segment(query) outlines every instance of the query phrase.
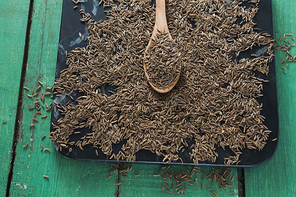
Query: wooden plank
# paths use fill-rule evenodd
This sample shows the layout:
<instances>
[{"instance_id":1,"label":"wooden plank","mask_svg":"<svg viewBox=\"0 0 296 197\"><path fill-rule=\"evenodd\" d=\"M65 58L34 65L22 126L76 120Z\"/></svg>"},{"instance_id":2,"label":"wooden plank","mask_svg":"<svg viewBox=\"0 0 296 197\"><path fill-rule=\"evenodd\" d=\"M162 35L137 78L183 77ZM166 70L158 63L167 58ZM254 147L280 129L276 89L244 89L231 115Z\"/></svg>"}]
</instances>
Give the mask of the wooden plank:
<instances>
[{"instance_id":1,"label":"wooden plank","mask_svg":"<svg viewBox=\"0 0 296 197\"><path fill-rule=\"evenodd\" d=\"M275 51L275 55L277 78L278 108L279 112L279 142L277 151L272 159L267 163L261 166L249 169L245 169L245 188L247 197L256 196L281 196L290 197L295 196L296 190L295 184L296 180L296 172L295 168L296 160L296 140L295 142L296 135L295 131L296 123L295 114L296 104L295 100L296 94L295 77L296 79L296 62L290 63L289 65L289 69L286 68L286 64L281 64L282 59L285 59L286 57L283 51ZM275 34L275 39L278 40L285 33L292 33L295 38L296 36L296 26L293 24L296 17L295 8L296 10L296 5L294 1L286 0L272 0L273 14L273 22L274 30L280 32ZM291 48L290 53L295 56L296 52L295 47ZM290 40L291 44L296 44L287 36L285 37ZM279 67L285 67L285 74L283 74L283 70Z\"/></svg>"},{"instance_id":2,"label":"wooden plank","mask_svg":"<svg viewBox=\"0 0 296 197\"><path fill-rule=\"evenodd\" d=\"M8 175L10 167L12 147L18 98L20 81L21 75L26 33L27 20L29 7L29 0L22 1L2 1L1 4L0 19L1 23L0 34L0 46L1 50L0 57L0 65L1 69L0 76L1 81L0 82L0 129L1 133L0 140L0 148L1 152L0 157L0 196L5 196ZM2 123L7 121L6 125Z\"/></svg>"},{"instance_id":3,"label":"wooden plank","mask_svg":"<svg viewBox=\"0 0 296 197\"><path fill-rule=\"evenodd\" d=\"M30 98L25 95L32 94L31 90L35 89L34 94L39 84L38 80L43 83L41 90L45 93L45 81L49 87L54 84L55 71L57 56L62 4L62 0L50 0L52 1L34 0L34 9L32 21L31 34L28 62L26 74L25 85L30 91L24 91L23 110L23 127L17 147L12 181L10 191L10 196L45 196L83 196L114 196L117 187L113 184L117 181L117 174L107 179L106 176L110 175L107 167L112 165L103 163L96 163L72 161L61 156L54 148L50 139L48 138L50 130L50 120L51 112L46 112L46 110L41 108L42 115L47 115L47 118L42 119L40 115L35 116L36 110L29 110L28 108L34 106L34 102L36 98ZM50 97L46 96L44 104L41 100L41 103L45 106L53 101ZM39 121L34 128L29 129L34 117ZM44 148L49 148L52 152L44 151ZM49 177L44 179L43 174ZM43 144L43 150L39 150ZM28 143L27 147L22 147L27 144ZM45 134L47 136L42 139Z\"/></svg>"},{"instance_id":4,"label":"wooden plank","mask_svg":"<svg viewBox=\"0 0 296 197\"><path fill-rule=\"evenodd\" d=\"M123 197L134 196L141 197L164 196L168 193L163 193L166 191L170 191L173 195L173 189L168 189L163 185L166 184L170 188L172 183L168 182L168 183L163 182L160 176L152 176L160 174L159 168L164 165L146 164L131 164L132 169L128 173L128 177L119 176L119 181L122 183L119 188L119 196ZM219 184L215 181L212 185L205 177L205 176L197 172L196 178L198 179L194 185L187 184L187 190L185 190L185 194L182 194L182 196L212 196L209 192L215 192L219 196L238 196L238 188L237 169L231 169L233 177L235 176L232 182L233 187L228 188L219 190ZM191 171L192 166L186 166L174 165L173 169L176 173L180 170L186 172L186 168ZM206 174L206 175L210 173L212 168L210 167L201 167L200 171ZM203 182L203 189L201 189L201 182ZM207 188L212 189L212 191L206 190ZM162 187L164 187L162 192L161 189ZM138 174L140 176L134 176ZM206 179L202 180L202 177Z\"/></svg>"}]
</instances>

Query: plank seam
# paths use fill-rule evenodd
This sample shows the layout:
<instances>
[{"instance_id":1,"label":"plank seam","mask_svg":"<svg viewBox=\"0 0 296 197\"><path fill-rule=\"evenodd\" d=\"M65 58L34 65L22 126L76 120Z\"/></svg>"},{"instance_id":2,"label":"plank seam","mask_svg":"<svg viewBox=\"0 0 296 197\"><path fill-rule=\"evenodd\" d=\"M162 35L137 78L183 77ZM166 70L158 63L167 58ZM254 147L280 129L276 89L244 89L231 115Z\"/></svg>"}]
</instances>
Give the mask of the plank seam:
<instances>
[{"instance_id":1,"label":"plank seam","mask_svg":"<svg viewBox=\"0 0 296 197\"><path fill-rule=\"evenodd\" d=\"M237 169L238 181L238 191L239 197L244 197L246 196L245 191L245 183L244 172L244 168L239 168Z\"/></svg>"},{"instance_id":2,"label":"plank seam","mask_svg":"<svg viewBox=\"0 0 296 197\"><path fill-rule=\"evenodd\" d=\"M119 193L120 193L119 189L120 185L118 185L115 192L115 197L119 197ZM117 171L117 183L121 182L120 181L120 174L118 170Z\"/></svg>"},{"instance_id":3,"label":"plank seam","mask_svg":"<svg viewBox=\"0 0 296 197\"><path fill-rule=\"evenodd\" d=\"M10 168L7 181L6 196L7 197L9 197L10 188L13 175L13 171L14 163L16 155L16 149L18 142L21 120L22 122L23 112L22 106L23 104L23 88L25 80L27 64L28 62L29 45L30 39L30 35L32 20L33 10L34 0L30 0L29 6L29 10L27 22L26 34L25 39L24 52L22 64L22 69L20 83L19 90L17 107L15 123L14 129L14 133L12 147L11 159Z\"/></svg>"}]
</instances>

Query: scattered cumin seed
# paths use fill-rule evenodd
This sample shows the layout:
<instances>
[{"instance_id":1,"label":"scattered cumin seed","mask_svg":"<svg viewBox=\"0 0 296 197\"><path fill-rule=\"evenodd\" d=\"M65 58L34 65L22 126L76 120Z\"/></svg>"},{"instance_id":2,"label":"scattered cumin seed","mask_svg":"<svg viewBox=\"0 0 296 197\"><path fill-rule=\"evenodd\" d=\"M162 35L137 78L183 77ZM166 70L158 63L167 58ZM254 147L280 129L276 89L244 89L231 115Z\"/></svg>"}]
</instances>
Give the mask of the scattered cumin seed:
<instances>
[{"instance_id":1,"label":"scattered cumin seed","mask_svg":"<svg viewBox=\"0 0 296 197\"><path fill-rule=\"evenodd\" d=\"M36 125L37 124L32 124L28 127L30 128L34 128Z\"/></svg>"}]
</instances>

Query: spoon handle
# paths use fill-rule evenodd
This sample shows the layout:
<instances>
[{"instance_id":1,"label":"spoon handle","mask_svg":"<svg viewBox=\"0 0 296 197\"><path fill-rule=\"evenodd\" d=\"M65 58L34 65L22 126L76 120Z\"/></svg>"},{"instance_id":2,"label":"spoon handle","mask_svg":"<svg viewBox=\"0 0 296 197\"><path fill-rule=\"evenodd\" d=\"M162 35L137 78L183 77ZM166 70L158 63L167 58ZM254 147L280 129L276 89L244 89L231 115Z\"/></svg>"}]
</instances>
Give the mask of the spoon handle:
<instances>
[{"instance_id":1,"label":"spoon handle","mask_svg":"<svg viewBox=\"0 0 296 197\"><path fill-rule=\"evenodd\" d=\"M169 32L167 24L166 16L165 1L166 0L156 0L156 17L154 29L153 33L156 34L157 34L157 30L164 32ZM155 36L154 34L153 37Z\"/></svg>"},{"instance_id":2,"label":"spoon handle","mask_svg":"<svg viewBox=\"0 0 296 197\"><path fill-rule=\"evenodd\" d=\"M166 15L165 4L165 0L156 0L156 15L154 28L152 34L151 39L150 39L145 51L147 52L147 51L151 44L152 39L155 39L158 33L158 30L162 32L164 32L168 33L169 38L172 39L172 38L169 32L167 24Z\"/></svg>"}]
</instances>

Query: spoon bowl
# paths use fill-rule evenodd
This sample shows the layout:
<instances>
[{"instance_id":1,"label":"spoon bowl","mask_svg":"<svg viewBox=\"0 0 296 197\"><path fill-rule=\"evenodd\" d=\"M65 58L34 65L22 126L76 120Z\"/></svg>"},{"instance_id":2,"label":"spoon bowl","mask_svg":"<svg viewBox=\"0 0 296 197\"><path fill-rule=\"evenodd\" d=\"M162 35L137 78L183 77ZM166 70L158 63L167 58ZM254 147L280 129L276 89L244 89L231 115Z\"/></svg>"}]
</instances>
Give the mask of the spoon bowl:
<instances>
[{"instance_id":1,"label":"spoon bowl","mask_svg":"<svg viewBox=\"0 0 296 197\"><path fill-rule=\"evenodd\" d=\"M149 75L147 71L147 66L145 62L145 61L147 57L146 55L147 53L150 49L152 45L153 40L156 40L159 33L159 32L166 33L169 39L172 40L172 38L168 29L166 17L165 4L165 0L156 0L156 16L155 23L151 38L150 39L145 51L144 58L144 62L143 64L145 76L147 78L148 82L153 89L160 93L166 93L173 89L176 84L178 81L180 76L180 72L177 73L177 77L175 79L169 86L163 87L159 87L151 82ZM177 63L181 65L181 61L177 61L179 62Z\"/></svg>"}]
</instances>

